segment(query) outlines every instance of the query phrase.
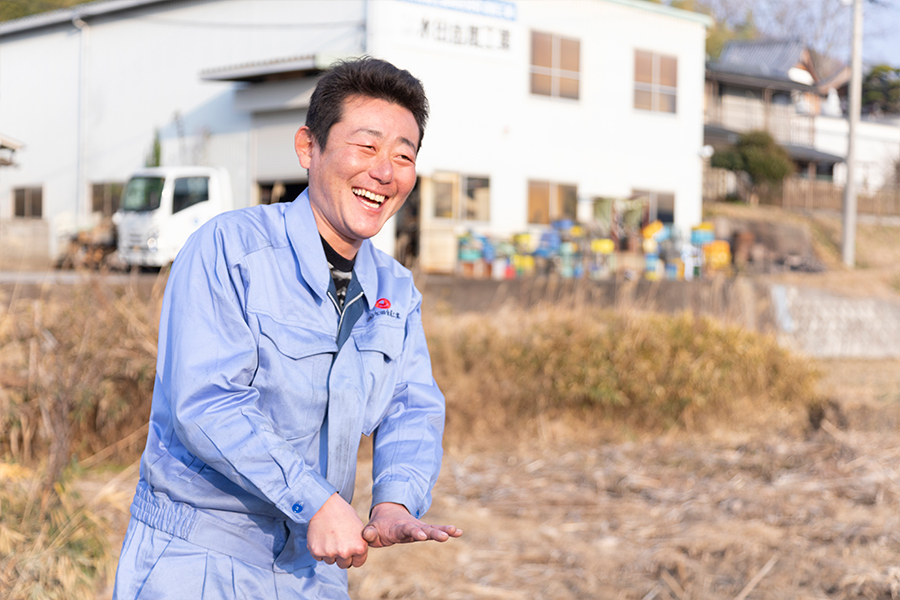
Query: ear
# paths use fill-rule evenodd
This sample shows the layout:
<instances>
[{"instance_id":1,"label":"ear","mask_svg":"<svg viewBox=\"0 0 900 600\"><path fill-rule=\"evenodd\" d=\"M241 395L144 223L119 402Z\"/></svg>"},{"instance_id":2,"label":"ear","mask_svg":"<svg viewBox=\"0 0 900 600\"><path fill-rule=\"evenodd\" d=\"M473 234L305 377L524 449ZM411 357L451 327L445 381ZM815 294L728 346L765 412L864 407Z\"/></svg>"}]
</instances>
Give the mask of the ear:
<instances>
[{"instance_id":1,"label":"ear","mask_svg":"<svg viewBox=\"0 0 900 600\"><path fill-rule=\"evenodd\" d=\"M295 133L295 151L298 157L300 165L305 169L309 169L311 162L313 150L315 143L308 127L304 125Z\"/></svg>"}]
</instances>

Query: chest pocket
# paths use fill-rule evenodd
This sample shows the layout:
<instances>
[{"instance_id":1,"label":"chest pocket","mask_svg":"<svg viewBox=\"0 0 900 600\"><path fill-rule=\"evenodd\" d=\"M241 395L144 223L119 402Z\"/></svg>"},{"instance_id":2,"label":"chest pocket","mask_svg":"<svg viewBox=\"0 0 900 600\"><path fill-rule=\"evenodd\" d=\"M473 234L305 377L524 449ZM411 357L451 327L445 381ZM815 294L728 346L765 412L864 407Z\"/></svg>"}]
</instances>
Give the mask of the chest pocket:
<instances>
[{"instance_id":1,"label":"chest pocket","mask_svg":"<svg viewBox=\"0 0 900 600\"><path fill-rule=\"evenodd\" d=\"M367 398L363 428L363 433L367 435L371 434L383 418L389 406L399 375L399 364L405 336L405 329L401 323L399 327L378 323L353 332L352 335L356 348L359 352L364 371L363 377Z\"/></svg>"},{"instance_id":2,"label":"chest pocket","mask_svg":"<svg viewBox=\"0 0 900 600\"><path fill-rule=\"evenodd\" d=\"M333 355L337 348L334 336L328 334L289 324L280 323L265 315L257 315L260 328L259 347L259 368L253 384L260 392L259 408L272 422L276 432L289 440L312 436L318 433L323 421L327 404L328 375Z\"/></svg>"}]
</instances>

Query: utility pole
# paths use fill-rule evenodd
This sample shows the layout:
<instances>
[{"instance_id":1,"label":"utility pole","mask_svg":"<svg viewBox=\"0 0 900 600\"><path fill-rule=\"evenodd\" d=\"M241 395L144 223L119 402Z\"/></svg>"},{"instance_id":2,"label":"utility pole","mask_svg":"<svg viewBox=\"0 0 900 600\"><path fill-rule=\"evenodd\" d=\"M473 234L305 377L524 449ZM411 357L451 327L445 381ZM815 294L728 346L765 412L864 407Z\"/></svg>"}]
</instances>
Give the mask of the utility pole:
<instances>
[{"instance_id":1,"label":"utility pole","mask_svg":"<svg viewBox=\"0 0 900 600\"><path fill-rule=\"evenodd\" d=\"M851 267L855 266L855 254L857 219L857 199L855 170L856 164L856 135L860 119L861 99L862 65L862 41L863 23L862 0L853 0L853 27L851 65L851 77L849 95L849 121L847 163L847 180L845 184L843 204L843 221L842 256L844 264Z\"/></svg>"}]
</instances>

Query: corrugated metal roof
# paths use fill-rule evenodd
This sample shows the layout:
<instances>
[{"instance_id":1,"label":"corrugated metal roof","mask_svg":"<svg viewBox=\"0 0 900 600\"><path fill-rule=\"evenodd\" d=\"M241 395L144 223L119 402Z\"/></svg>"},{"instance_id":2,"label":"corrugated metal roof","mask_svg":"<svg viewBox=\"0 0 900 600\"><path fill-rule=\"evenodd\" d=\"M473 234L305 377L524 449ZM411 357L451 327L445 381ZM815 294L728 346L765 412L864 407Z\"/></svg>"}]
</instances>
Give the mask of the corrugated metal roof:
<instances>
[{"instance_id":1,"label":"corrugated metal roof","mask_svg":"<svg viewBox=\"0 0 900 600\"><path fill-rule=\"evenodd\" d=\"M29 16L0 23L0 36L48 27L91 17L110 14L154 4L160 4L174 0L99 0L75 6Z\"/></svg>"},{"instance_id":2,"label":"corrugated metal roof","mask_svg":"<svg viewBox=\"0 0 900 600\"><path fill-rule=\"evenodd\" d=\"M209 81L233 81L256 82L266 80L289 78L299 76L313 75L328 69L339 61L357 56L355 55L318 54L310 54L301 56L277 58L201 70L200 78Z\"/></svg>"},{"instance_id":3,"label":"corrugated metal roof","mask_svg":"<svg viewBox=\"0 0 900 600\"><path fill-rule=\"evenodd\" d=\"M262 61L255 61L236 65L213 68L201 71L200 78L209 81L257 81L272 76L292 73L313 72L324 69L316 55L301 56L280 58Z\"/></svg>"}]
</instances>

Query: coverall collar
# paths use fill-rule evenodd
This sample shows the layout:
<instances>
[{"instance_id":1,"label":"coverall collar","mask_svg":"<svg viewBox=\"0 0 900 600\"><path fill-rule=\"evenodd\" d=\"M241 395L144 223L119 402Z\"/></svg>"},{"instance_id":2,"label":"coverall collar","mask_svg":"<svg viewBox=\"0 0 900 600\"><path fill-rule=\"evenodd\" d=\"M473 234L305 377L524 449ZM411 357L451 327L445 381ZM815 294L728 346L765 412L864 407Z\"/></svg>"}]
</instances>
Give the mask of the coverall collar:
<instances>
[{"instance_id":1,"label":"coverall collar","mask_svg":"<svg viewBox=\"0 0 900 600\"><path fill-rule=\"evenodd\" d=\"M285 219L287 234L293 249L302 277L321 301L327 301L327 293L332 280L310 203L307 189L285 209ZM364 240L356 256L353 272L361 287L369 310L373 309L378 297L377 272L374 254L376 250L370 240Z\"/></svg>"}]
</instances>

